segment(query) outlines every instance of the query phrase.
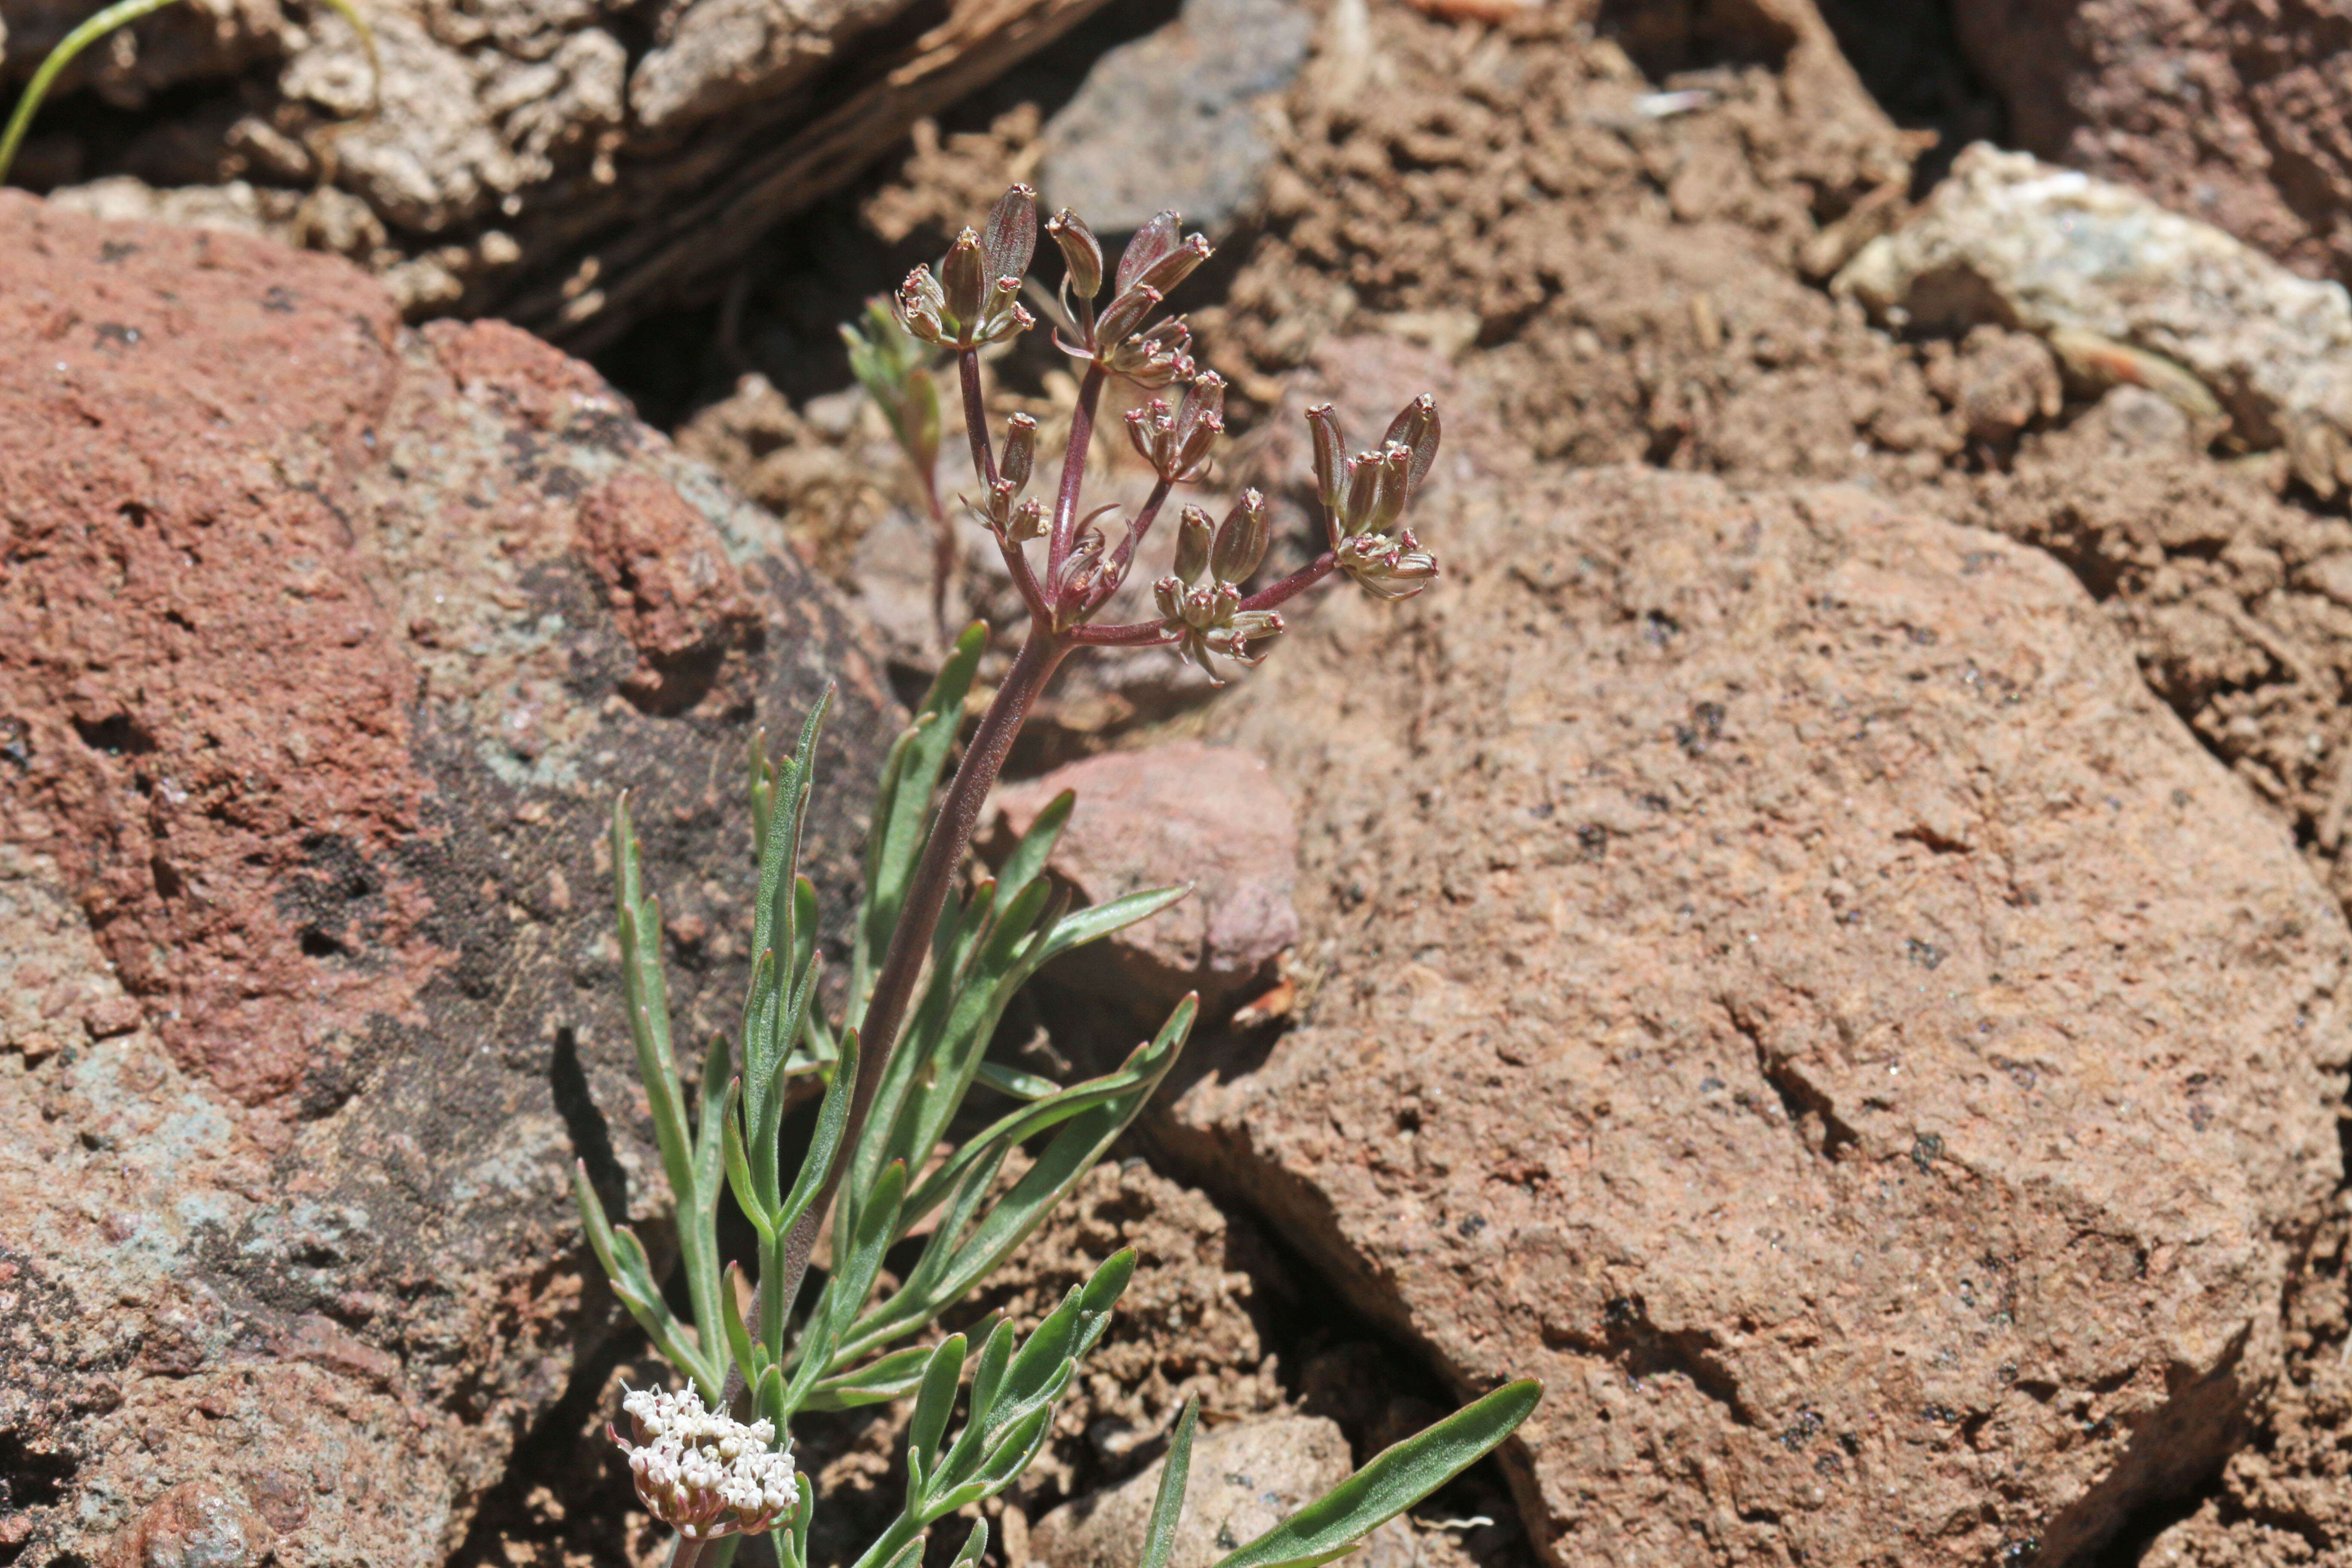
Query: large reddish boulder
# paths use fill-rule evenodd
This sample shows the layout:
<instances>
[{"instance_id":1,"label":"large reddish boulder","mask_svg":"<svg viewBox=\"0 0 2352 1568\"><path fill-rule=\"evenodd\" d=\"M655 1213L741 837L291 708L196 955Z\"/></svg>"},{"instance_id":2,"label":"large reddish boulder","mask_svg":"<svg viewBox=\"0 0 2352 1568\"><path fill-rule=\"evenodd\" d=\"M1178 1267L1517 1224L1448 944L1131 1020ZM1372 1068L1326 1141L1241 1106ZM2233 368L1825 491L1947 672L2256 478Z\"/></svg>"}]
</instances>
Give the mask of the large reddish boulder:
<instances>
[{"instance_id":1,"label":"large reddish boulder","mask_svg":"<svg viewBox=\"0 0 2352 1568\"><path fill-rule=\"evenodd\" d=\"M517 1438L606 1333L612 1304L576 1237L566 1173L583 1156L610 1204L657 1215L630 1047L617 1016L604 823L616 791L633 791L668 916L682 1038L721 1027L740 994L746 827L735 787L751 726L794 724L829 679L843 689L824 745L813 866L837 918L857 877L854 806L896 712L860 628L798 564L774 524L645 427L591 371L497 323L401 331L391 299L352 267L238 237L103 224L0 196L0 1552L163 1560L140 1542L225 1542L209 1561L438 1563Z\"/></svg>"},{"instance_id":2,"label":"large reddish boulder","mask_svg":"<svg viewBox=\"0 0 2352 1568\"><path fill-rule=\"evenodd\" d=\"M1528 1523L1556 1565L2079 1562L2138 1506L2210 1475L2282 1366L2282 1284L2336 1191L2347 1034L2336 1001L2352 941L2285 833L2148 693L2110 624L2060 565L2033 549L1838 489L1742 497L1705 478L1604 469L1458 490L1422 522L1448 567L1439 590L1402 610L1347 599L1308 620L1243 694L1229 732L1266 756L1301 811L1302 1026L1259 1060L1246 1040L1192 1087L1158 1130L1208 1180L1245 1194L1380 1322L1425 1346L1465 1393L1533 1373L1549 1392L1507 1455Z\"/></svg>"}]
</instances>

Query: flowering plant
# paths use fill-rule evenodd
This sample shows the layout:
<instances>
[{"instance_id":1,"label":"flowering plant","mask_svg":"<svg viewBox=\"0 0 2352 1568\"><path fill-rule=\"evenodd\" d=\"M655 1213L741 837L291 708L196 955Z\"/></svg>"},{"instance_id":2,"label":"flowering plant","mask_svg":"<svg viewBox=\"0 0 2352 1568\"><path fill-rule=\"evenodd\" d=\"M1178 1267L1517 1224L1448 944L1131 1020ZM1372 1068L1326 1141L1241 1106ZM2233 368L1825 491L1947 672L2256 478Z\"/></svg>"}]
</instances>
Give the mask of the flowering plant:
<instances>
[{"instance_id":1,"label":"flowering plant","mask_svg":"<svg viewBox=\"0 0 2352 1568\"><path fill-rule=\"evenodd\" d=\"M1000 446L988 430L978 353L1035 324L1020 297L1037 239L1034 193L1017 184L931 268L916 268L893 307L907 333L955 355L979 499L966 502L993 537L1030 615L1026 637L931 812L985 639L979 625L961 636L881 772L842 1017L829 1024L819 1003L815 889L796 868L825 700L807 718L789 759L752 744L748 793L759 867L751 950L756 956L739 1041L713 1039L702 1060L692 1129L672 1047L655 900L646 893L626 799L615 809L613 840L625 1004L676 1218L690 1326L673 1314L638 1238L608 1221L582 1169L576 1186L584 1229L620 1299L691 1389L628 1395L630 1469L646 1508L679 1532L674 1565L724 1561L742 1535L771 1532L782 1568L804 1568L814 1497L791 1468L789 1431L796 1414L913 1396L904 1509L854 1568L918 1568L931 1525L1010 1486L1045 1443L1057 1405L1135 1269L1132 1251L1114 1254L1024 1337L1004 1321L904 1347L989 1275L1108 1149L1173 1064L1197 1012L1191 996L1113 1073L1064 1087L984 1060L985 1047L1013 993L1047 961L1166 908L1182 889L1150 890L1078 910L1056 903L1043 871L1073 803L1066 793L1045 811L992 878L960 880L976 820L1023 721L1064 658L1086 646L1168 646L1184 658L1255 663L1284 626L1276 608L1338 571L1385 599L1421 592L1436 574L1409 531L1390 538L1435 456L1440 422L1430 398L1407 405L1377 449L1349 457L1328 405L1309 412L1330 548L1297 573L1249 593L1269 531L1265 499L1246 492L1221 525L1184 507L1171 571L1154 584L1159 618L1127 626L1095 625L1176 485L1201 479L1223 424L1223 382L1196 368L1181 320L1150 321L1165 296L1211 253L1163 212L1126 247L1104 309L1101 247L1067 211L1045 224L1066 263L1058 346L1086 364L1052 509L1023 496L1035 467L1036 421L1014 415ZM1224 1560L1219 1568L1308 1568L1338 1554L1501 1442L1535 1405L1538 1385L1517 1382L1389 1450L1329 1495ZM1127 421L1156 482L1114 548L1081 503L1087 454L1106 379L1116 376L1152 391L1184 384L1174 405L1156 399ZM857 370L919 465L936 457L938 402L916 357L853 334ZM1188 1407L1174 1433L1144 1568L1165 1568L1197 1409ZM824 1084L809 1146L786 1180L782 1115L797 1076ZM721 1191L731 1193L755 1234L756 1289L719 1251ZM1010 1109L950 1152L941 1139L974 1086L1009 1100ZM929 1221L919 1257L888 1296L873 1300L885 1253ZM832 1268L808 1312L793 1321L819 1234L831 1226ZM1028 1170L998 1192L1007 1156L1044 1141ZM987 1544L979 1522L955 1561L971 1568ZM963 1424L948 1432L968 1373Z\"/></svg>"}]
</instances>

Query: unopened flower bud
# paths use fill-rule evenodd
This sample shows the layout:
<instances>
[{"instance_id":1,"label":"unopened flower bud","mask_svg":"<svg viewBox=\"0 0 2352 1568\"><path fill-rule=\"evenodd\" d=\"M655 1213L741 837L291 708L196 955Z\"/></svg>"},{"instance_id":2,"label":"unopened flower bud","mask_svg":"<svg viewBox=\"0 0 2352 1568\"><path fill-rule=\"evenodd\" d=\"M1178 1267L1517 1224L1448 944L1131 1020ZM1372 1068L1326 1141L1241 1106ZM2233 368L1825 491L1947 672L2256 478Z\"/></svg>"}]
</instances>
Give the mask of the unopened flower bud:
<instances>
[{"instance_id":1,"label":"unopened flower bud","mask_svg":"<svg viewBox=\"0 0 2352 1568\"><path fill-rule=\"evenodd\" d=\"M1023 502L1013 510L1007 531L1013 542L1023 542L1045 537L1047 528L1043 503L1034 499Z\"/></svg>"},{"instance_id":2,"label":"unopened flower bud","mask_svg":"<svg viewBox=\"0 0 2352 1568\"><path fill-rule=\"evenodd\" d=\"M1214 253L1202 235L1196 233L1158 257L1139 272L1135 286L1153 288L1164 295L1179 284Z\"/></svg>"},{"instance_id":3,"label":"unopened flower bud","mask_svg":"<svg viewBox=\"0 0 2352 1568\"><path fill-rule=\"evenodd\" d=\"M1307 408L1306 415L1313 437L1313 459L1318 495L1328 513L1337 518L1342 499L1342 488L1346 479L1344 437L1334 405L1325 403Z\"/></svg>"},{"instance_id":4,"label":"unopened flower bud","mask_svg":"<svg viewBox=\"0 0 2352 1568\"><path fill-rule=\"evenodd\" d=\"M947 313L956 323L967 329L982 316L987 305L991 279L978 235L968 226L958 235L941 264L940 279L944 291Z\"/></svg>"},{"instance_id":5,"label":"unopened flower bud","mask_svg":"<svg viewBox=\"0 0 2352 1568\"><path fill-rule=\"evenodd\" d=\"M1108 370L1148 390L1156 390L1193 374L1193 363L1190 355L1191 337L1188 325L1179 317L1160 321L1144 332L1129 336L1114 344L1101 361Z\"/></svg>"},{"instance_id":6,"label":"unopened flower bud","mask_svg":"<svg viewBox=\"0 0 2352 1568\"><path fill-rule=\"evenodd\" d=\"M1210 564L1211 573L1221 582L1235 584L1244 583L1262 563L1270 540L1266 500L1254 488L1244 492L1217 532Z\"/></svg>"},{"instance_id":7,"label":"unopened flower bud","mask_svg":"<svg viewBox=\"0 0 2352 1568\"><path fill-rule=\"evenodd\" d=\"M1163 300L1160 291L1148 286L1140 286L1135 289L1121 291L1105 310L1097 326L1097 342L1105 344L1114 344L1135 330Z\"/></svg>"},{"instance_id":8,"label":"unopened flower bud","mask_svg":"<svg viewBox=\"0 0 2352 1568\"><path fill-rule=\"evenodd\" d=\"M1401 411L1390 426L1383 443L1401 445L1412 453L1407 487L1409 493L1417 493L1436 456L1441 434L1441 423L1433 396L1424 393Z\"/></svg>"},{"instance_id":9,"label":"unopened flower bud","mask_svg":"<svg viewBox=\"0 0 2352 1568\"><path fill-rule=\"evenodd\" d=\"M1114 283L1114 292L1124 296L1153 263L1177 247L1181 224L1177 213L1163 210L1150 217L1132 237L1121 256Z\"/></svg>"},{"instance_id":10,"label":"unopened flower bud","mask_svg":"<svg viewBox=\"0 0 2352 1568\"><path fill-rule=\"evenodd\" d=\"M1202 372L1187 389L1178 410L1173 435L1173 479L1195 479L1204 472L1204 464L1216 437L1223 432L1223 380L1213 372Z\"/></svg>"},{"instance_id":11,"label":"unopened flower bud","mask_svg":"<svg viewBox=\"0 0 2352 1568\"><path fill-rule=\"evenodd\" d=\"M1031 186L1015 183L993 206L989 217L982 245L987 274L1001 279L1010 277L1017 292L1020 279L1025 275L1034 256L1036 232L1035 193Z\"/></svg>"},{"instance_id":12,"label":"unopened flower bud","mask_svg":"<svg viewBox=\"0 0 2352 1568\"><path fill-rule=\"evenodd\" d=\"M1197 583L1211 561L1214 531L1206 512L1196 505L1185 505L1180 514L1174 564L1175 577L1187 585Z\"/></svg>"},{"instance_id":13,"label":"unopened flower bud","mask_svg":"<svg viewBox=\"0 0 2352 1568\"><path fill-rule=\"evenodd\" d=\"M1045 228L1063 254L1066 269L1066 291L1082 300L1090 301L1100 292L1103 280L1103 260L1100 245L1089 229L1070 209L1065 208L1047 222Z\"/></svg>"},{"instance_id":14,"label":"unopened flower bud","mask_svg":"<svg viewBox=\"0 0 2352 1568\"><path fill-rule=\"evenodd\" d=\"M1028 483L1033 471L1038 423L1032 416L1017 413L1011 416L999 468L1000 477L1013 486L1015 493Z\"/></svg>"}]
</instances>

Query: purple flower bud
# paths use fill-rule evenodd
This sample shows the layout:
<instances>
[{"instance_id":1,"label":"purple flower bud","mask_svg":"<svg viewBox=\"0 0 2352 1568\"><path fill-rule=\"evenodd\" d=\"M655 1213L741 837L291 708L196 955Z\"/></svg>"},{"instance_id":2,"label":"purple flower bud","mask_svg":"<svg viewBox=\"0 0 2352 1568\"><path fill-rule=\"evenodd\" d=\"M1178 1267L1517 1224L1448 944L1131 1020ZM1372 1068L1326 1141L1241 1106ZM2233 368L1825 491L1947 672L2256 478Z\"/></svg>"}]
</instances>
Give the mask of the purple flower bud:
<instances>
[{"instance_id":1,"label":"purple flower bud","mask_svg":"<svg viewBox=\"0 0 2352 1568\"><path fill-rule=\"evenodd\" d=\"M1048 531L1043 502L1033 499L1023 502L1013 511L1007 532L1015 542L1024 542L1044 537Z\"/></svg>"},{"instance_id":2,"label":"purple flower bud","mask_svg":"<svg viewBox=\"0 0 2352 1568\"><path fill-rule=\"evenodd\" d=\"M989 288L989 274L977 234L968 226L959 234L942 262L940 274L945 295L946 313L953 331L960 336L969 335L985 310Z\"/></svg>"},{"instance_id":3,"label":"purple flower bud","mask_svg":"<svg viewBox=\"0 0 2352 1568\"><path fill-rule=\"evenodd\" d=\"M1034 252L1036 234L1035 193L1031 186L1016 183L997 201L990 215L982 245L987 272L994 277L1013 276L1017 289L1019 279L1026 274Z\"/></svg>"},{"instance_id":4,"label":"purple flower bud","mask_svg":"<svg viewBox=\"0 0 2352 1568\"><path fill-rule=\"evenodd\" d=\"M1120 291L1107 308L1097 324L1097 343L1116 343L1136 329L1162 300L1161 292L1145 284Z\"/></svg>"},{"instance_id":5,"label":"purple flower bud","mask_svg":"<svg viewBox=\"0 0 2352 1568\"><path fill-rule=\"evenodd\" d=\"M1214 253L1204 237L1196 233L1156 258L1137 275L1135 284L1157 289L1164 295L1174 288Z\"/></svg>"},{"instance_id":6,"label":"purple flower bud","mask_svg":"<svg viewBox=\"0 0 2352 1568\"><path fill-rule=\"evenodd\" d=\"M1196 584L1211 561L1214 531L1207 513L1196 505L1186 505L1181 510L1174 565L1175 577L1186 585Z\"/></svg>"},{"instance_id":7,"label":"purple flower bud","mask_svg":"<svg viewBox=\"0 0 2352 1568\"><path fill-rule=\"evenodd\" d=\"M1177 246L1180 226L1178 215L1171 210L1158 213L1136 232L1122 254L1114 282L1114 293L1124 294L1140 279L1145 269Z\"/></svg>"},{"instance_id":8,"label":"purple flower bud","mask_svg":"<svg viewBox=\"0 0 2352 1568\"><path fill-rule=\"evenodd\" d=\"M1409 494L1417 493L1436 456L1441 434L1441 423L1433 396L1425 393L1406 406L1391 424L1383 442L1404 446L1412 454L1407 489Z\"/></svg>"},{"instance_id":9,"label":"purple flower bud","mask_svg":"<svg viewBox=\"0 0 2352 1568\"><path fill-rule=\"evenodd\" d=\"M1103 259L1100 245L1089 229L1071 210L1065 208L1047 222L1046 228L1064 256L1067 275L1065 289L1083 300L1090 301L1100 292L1103 279Z\"/></svg>"},{"instance_id":10,"label":"purple flower bud","mask_svg":"<svg viewBox=\"0 0 2352 1568\"><path fill-rule=\"evenodd\" d=\"M1313 437L1315 475L1318 498L1336 523L1347 475L1344 437L1334 405L1325 403L1307 408L1306 415Z\"/></svg>"},{"instance_id":11,"label":"purple flower bud","mask_svg":"<svg viewBox=\"0 0 2352 1568\"><path fill-rule=\"evenodd\" d=\"M1015 493L1028 483L1033 470L1038 422L1027 414L1016 413L1010 417L1000 466L1000 477L1012 485Z\"/></svg>"},{"instance_id":12,"label":"purple flower bud","mask_svg":"<svg viewBox=\"0 0 2352 1568\"><path fill-rule=\"evenodd\" d=\"M1268 511L1265 497L1254 488L1244 492L1218 531L1209 566L1213 575L1222 582L1235 584L1244 583L1263 561L1269 541Z\"/></svg>"}]
</instances>

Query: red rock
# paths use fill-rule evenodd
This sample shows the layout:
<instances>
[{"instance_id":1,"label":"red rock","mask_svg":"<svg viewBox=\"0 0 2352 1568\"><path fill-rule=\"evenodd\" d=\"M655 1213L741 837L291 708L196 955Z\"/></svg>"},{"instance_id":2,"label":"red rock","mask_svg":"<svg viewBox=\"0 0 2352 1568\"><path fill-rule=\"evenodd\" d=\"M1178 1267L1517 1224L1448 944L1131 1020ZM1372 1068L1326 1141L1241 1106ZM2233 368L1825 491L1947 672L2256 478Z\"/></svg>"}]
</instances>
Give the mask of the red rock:
<instances>
[{"instance_id":1,"label":"red rock","mask_svg":"<svg viewBox=\"0 0 2352 1568\"><path fill-rule=\"evenodd\" d=\"M1058 794L1075 790L1077 800L1049 868L1087 903L1099 903L1139 889L1190 884L1192 895L1168 910L1063 960L1062 977L1144 1014L1162 1015L1188 991L1197 991L1209 1013L1239 1000L1297 937L1297 919L1291 903L1298 841L1290 803L1262 761L1245 750L1187 742L1093 757L997 793L991 809L992 858L1000 858Z\"/></svg>"},{"instance_id":2,"label":"red rock","mask_svg":"<svg viewBox=\"0 0 2352 1568\"><path fill-rule=\"evenodd\" d=\"M2336 1190L2345 1032L2332 997L2352 942L2280 826L2151 698L2110 625L2063 569L2039 552L1836 489L1742 498L1705 479L1606 469L1465 491L1420 527L1448 566L1442 589L1403 608L1335 602L1244 689L1228 733L1264 754L1304 812L1300 963L1314 975L1300 1026L1255 1068L1203 1042L1192 1087L1158 1131L1208 1181L1245 1195L1379 1323L1427 1347L1464 1394L1520 1373L1544 1378L1549 1397L1505 1457L1530 1526L1556 1568L1619 1563L2076 1562L2138 1506L2209 1475L2282 1363L2281 1298L2288 1262Z\"/></svg>"},{"instance_id":3,"label":"red rock","mask_svg":"<svg viewBox=\"0 0 2352 1568\"><path fill-rule=\"evenodd\" d=\"M578 1238L568 1170L584 1156L610 1202L656 1220L631 1047L614 1010L603 829L616 791L640 799L650 875L674 919L738 930L747 827L734 785L752 723L794 727L828 679L841 681L812 829L813 867L837 922L858 874L854 799L899 720L862 626L796 563L777 525L644 426L593 372L510 327L446 324L405 333L383 289L345 264L235 236L102 224L0 194L0 241L14 259L0 298L1 697L9 740L0 797L0 951L19 980L0 994L0 1448L54 1481L25 1510L27 1559L176 1561L191 1487L288 1467L327 1481L301 1509L277 1499L279 1560L440 1563L513 1446L611 1331L611 1305ZM705 1037L740 1006L743 959L719 934L675 976L680 1035Z\"/></svg>"}]
</instances>

